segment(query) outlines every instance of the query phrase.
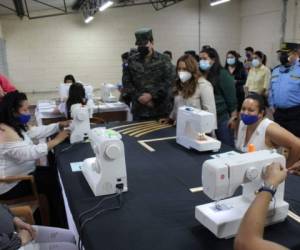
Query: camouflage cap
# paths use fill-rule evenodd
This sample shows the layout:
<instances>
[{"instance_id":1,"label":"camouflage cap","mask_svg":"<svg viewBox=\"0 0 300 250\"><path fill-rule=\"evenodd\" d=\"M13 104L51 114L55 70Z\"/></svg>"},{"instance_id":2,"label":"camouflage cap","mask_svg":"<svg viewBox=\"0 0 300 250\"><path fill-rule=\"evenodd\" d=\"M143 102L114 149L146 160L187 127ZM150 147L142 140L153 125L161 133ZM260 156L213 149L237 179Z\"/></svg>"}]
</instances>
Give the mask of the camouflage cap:
<instances>
[{"instance_id":1,"label":"camouflage cap","mask_svg":"<svg viewBox=\"0 0 300 250\"><path fill-rule=\"evenodd\" d=\"M141 46L139 45L145 45L149 42L147 41L152 41L153 39L152 30L148 28L142 28L144 29L140 29L135 32L135 33L136 40L135 45Z\"/></svg>"}]
</instances>

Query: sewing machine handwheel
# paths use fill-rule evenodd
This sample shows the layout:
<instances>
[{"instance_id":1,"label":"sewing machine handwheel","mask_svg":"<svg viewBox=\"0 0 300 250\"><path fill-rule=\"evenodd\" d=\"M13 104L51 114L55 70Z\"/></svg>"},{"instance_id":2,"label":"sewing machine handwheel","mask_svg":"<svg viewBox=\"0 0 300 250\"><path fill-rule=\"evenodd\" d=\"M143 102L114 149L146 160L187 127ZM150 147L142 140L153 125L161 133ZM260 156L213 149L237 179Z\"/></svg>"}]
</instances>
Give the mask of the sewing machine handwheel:
<instances>
[{"instance_id":1,"label":"sewing machine handwheel","mask_svg":"<svg viewBox=\"0 0 300 250\"><path fill-rule=\"evenodd\" d=\"M246 177L251 181L252 181L257 178L259 173L258 169L254 167L249 167L251 168L247 169L246 173Z\"/></svg>"},{"instance_id":2,"label":"sewing machine handwheel","mask_svg":"<svg viewBox=\"0 0 300 250\"><path fill-rule=\"evenodd\" d=\"M121 154L119 146L115 145L110 145L105 149L105 153L108 158L112 160L119 158Z\"/></svg>"}]
</instances>

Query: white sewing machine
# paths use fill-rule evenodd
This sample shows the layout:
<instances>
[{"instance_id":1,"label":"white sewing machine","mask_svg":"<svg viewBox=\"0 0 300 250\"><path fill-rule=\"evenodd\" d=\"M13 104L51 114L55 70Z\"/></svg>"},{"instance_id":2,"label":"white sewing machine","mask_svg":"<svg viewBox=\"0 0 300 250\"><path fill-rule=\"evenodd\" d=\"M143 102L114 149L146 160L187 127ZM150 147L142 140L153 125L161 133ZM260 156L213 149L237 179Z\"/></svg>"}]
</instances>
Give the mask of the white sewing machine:
<instances>
[{"instance_id":1,"label":"white sewing machine","mask_svg":"<svg viewBox=\"0 0 300 250\"><path fill-rule=\"evenodd\" d=\"M71 83L61 83L59 86L59 96L61 101L64 101L68 98L69 94L69 89L71 85Z\"/></svg>"},{"instance_id":2,"label":"white sewing machine","mask_svg":"<svg viewBox=\"0 0 300 250\"><path fill-rule=\"evenodd\" d=\"M118 97L112 93L118 89L118 87L117 86L112 84L106 83L104 83L102 88L101 89L101 98L103 102L116 102L118 101Z\"/></svg>"},{"instance_id":3,"label":"white sewing machine","mask_svg":"<svg viewBox=\"0 0 300 250\"><path fill-rule=\"evenodd\" d=\"M90 118L91 114L90 113L91 111L87 105L83 106L82 104L75 104L71 106L71 116L73 120L72 121L70 125L71 134L70 136L70 140L71 144L82 141L87 137L90 130Z\"/></svg>"},{"instance_id":4,"label":"white sewing machine","mask_svg":"<svg viewBox=\"0 0 300 250\"><path fill-rule=\"evenodd\" d=\"M83 84L85 91L86 99L91 100L93 100L93 86L87 84Z\"/></svg>"},{"instance_id":5,"label":"white sewing machine","mask_svg":"<svg viewBox=\"0 0 300 250\"><path fill-rule=\"evenodd\" d=\"M68 98L69 94L69 89L71 85L71 83L61 83L59 87L59 93L60 99L61 101L65 101ZM85 95L86 99L91 100L93 100L93 87L92 85L84 84L78 81L78 82L82 84L85 90Z\"/></svg>"},{"instance_id":6,"label":"white sewing machine","mask_svg":"<svg viewBox=\"0 0 300 250\"><path fill-rule=\"evenodd\" d=\"M195 207L195 216L198 221L212 232L219 238L229 238L234 236L237 232L244 215L251 204L255 197L255 193L262 185L263 181L261 175L267 166L274 162L278 162L285 167L285 158L281 155L273 151L264 150L251 153L247 153L243 154L205 161L202 168L202 183L204 192L210 199L218 201L206 204ZM266 225L277 223L282 221L287 217L289 205L284 199L284 182L278 186L274 199L270 203ZM236 190L241 184L243 188L242 195L231 198Z\"/></svg>"},{"instance_id":7,"label":"white sewing machine","mask_svg":"<svg viewBox=\"0 0 300 250\"><path fill-rule=\"evenodd\" d=\"M178 108L177 120L176 125L176 139L177 143L189 149L193 148L199 151L219 151L221 146L221 142L213 138L206 135L205 134L213 131L216 127L216 121L215 117L212 113L205 111L186 106Z\"/></svg>"},{"instance_id":8,"label":"white sewing machine","mask_svg":"<svg viewBox=\"0 0 300 250\"><path fill-rule=\"evenodd\" d=\"M127 180L126 166L125 161L124 146L121 138L121 134L115 131L109 129L101 128L95 128L90 131L89 136L91 143L92 148L96 155L96 157L86 159L83 164L82 172L86 179L95 196L107 195L116 193L119 188L123 192L128 191Z\"/></svg>"}]
</instances>

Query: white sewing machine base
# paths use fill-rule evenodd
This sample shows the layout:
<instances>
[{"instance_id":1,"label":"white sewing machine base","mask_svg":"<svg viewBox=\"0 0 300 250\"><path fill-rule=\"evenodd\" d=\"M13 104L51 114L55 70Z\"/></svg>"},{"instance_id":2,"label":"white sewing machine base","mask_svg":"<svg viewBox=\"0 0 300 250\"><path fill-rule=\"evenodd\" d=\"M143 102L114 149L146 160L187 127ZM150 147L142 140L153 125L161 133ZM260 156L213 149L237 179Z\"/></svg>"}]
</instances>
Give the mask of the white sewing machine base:
<instances>
[{"instance_id":1,"label":"white sewing machine base","mask_svg":"<svg viewBox=\"0 0 300 250\"><path fill-rule=\"evenodd\" d=\"M212 202L207 204L197 206L195 209L195 216L198 221L207 228L219 238L230 238L236 235L238 231L241 222L248 208L249 208L250 202L246 201L241 195L237 197L231 198L219 201L217 206L220 206L220 209L216 209L216 202ZM289 204L284 201L279 202L281 203L276 202L276 208L274 212L274 199L270 204L268 212L267 221L266 225L270 225L284 221L288 214Z\"/></svg>"},{"instance_id":2,"label":"white sewing machine base","mask_svg":"<svg viewBox=\"0 0 300 250\"><path fill-rule=\"evenodd\" d=\"M207 140L201 140L191 139L185 136L178 136L176 139L177 143L183 146L188 149L192 148L197 150L201 152L206 151L210 151L217 152L219 151L221 146L221 142L211 137L205 135L205 139Z\"/></svg>"},{"instance_id":3,"label":"white sewing machine base","mask_svg":"<svg viewBox=\"0 0 300 250\"><path fill-rule=\"evenodd\" d=\"M87 181L95 196L109 195L112 194L117 193L117 190L116 185L119 184L123 184L123 188L122 192L124 192L128 191L127 181L126 177L121 176L118 178L115 177L115 175L106 175L106 179L104 181L102 173L98 173L95 169L96 159L96 157L92 157L94 158L89 158L83 161L82 172Z\"/></svg>"}]
</instances>

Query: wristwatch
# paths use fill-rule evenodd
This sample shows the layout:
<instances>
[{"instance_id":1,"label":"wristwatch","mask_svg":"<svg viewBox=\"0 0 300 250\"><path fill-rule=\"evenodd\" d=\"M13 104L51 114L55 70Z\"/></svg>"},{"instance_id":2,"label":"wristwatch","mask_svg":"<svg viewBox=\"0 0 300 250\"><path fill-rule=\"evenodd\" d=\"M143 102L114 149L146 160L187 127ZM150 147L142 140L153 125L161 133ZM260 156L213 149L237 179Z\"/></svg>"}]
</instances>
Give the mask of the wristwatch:
<instances>
[{"instance_id":1,"label":"wristwatch","mask_svg":"<svg viewBox=\"0 0 300 250\"><path fill-rule=\"evenodd\" d=\"M277 189L274 185L271 185L265 182L264 182L262 186L258 191L258 192L262 192L263 191L271 193L271 194L273 198L275 194Z\"/></svg>"}]
</instances>

